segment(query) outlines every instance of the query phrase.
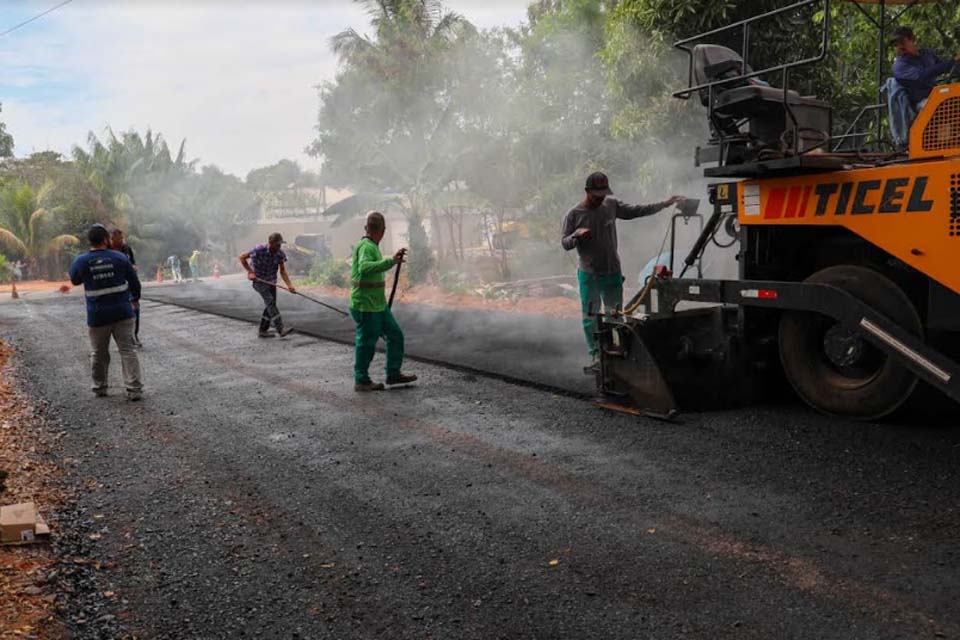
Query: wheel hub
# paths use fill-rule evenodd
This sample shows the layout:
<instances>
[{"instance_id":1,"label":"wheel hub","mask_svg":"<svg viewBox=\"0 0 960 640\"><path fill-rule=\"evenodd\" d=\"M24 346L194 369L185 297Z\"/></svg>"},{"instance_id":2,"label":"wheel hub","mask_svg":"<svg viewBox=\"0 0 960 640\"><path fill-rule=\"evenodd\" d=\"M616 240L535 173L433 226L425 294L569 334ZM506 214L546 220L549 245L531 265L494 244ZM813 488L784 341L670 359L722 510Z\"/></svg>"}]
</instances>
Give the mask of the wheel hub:
<instances>
[{"instance_id":1,"label":"wheel hub","mask_svg":"<svg viewBox=\"0 0 960 640\"><path fill-rule=\"evenodd\" d=\"M860 333L845 327L838 323L829 328L824 336L824 351L829 361L835 366L841 369L856 366L864 357L865 343Z\"/></svg>"}]
</instances>

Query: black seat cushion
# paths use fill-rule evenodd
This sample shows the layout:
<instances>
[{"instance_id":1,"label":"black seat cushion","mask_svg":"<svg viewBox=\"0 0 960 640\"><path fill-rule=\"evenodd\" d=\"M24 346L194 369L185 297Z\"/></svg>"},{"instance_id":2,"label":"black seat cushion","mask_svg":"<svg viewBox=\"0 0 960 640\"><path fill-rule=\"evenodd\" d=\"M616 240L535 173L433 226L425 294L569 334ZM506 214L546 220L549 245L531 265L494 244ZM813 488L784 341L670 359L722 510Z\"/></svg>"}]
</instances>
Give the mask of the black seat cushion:
<instances>
[{"instance_id":1,"label":"black seat cushion","mask_svg":"<svg viewBox=\"0 0 960 640\"><path fill-rule=\"evenodd\" d=\"M759 85L751 85L749 86L739 87L722 92L716 99L715 108L719 113L734 115L751 115L764 112L769 112L771 108L776 108L783 104L783 89ZM802 97L796 92L791 90L787 93L789 104L793 106L810 106L828 108L827 103L814 98Z\"/></svg>"}]
</instances>

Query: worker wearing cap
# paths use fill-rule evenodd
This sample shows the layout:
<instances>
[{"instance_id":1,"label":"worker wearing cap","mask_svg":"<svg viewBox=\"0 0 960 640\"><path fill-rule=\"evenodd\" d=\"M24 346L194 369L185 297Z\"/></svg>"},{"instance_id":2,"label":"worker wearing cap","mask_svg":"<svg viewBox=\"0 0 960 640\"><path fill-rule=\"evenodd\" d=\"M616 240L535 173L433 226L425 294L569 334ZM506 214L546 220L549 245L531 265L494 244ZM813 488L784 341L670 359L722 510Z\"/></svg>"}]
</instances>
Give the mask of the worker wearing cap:
<instances>
[{"instance_id":1,"label":"worker wearing cap","mask_svg":"<svg viewBox=\"0 0 960 640\"><path fill-rule=\"evenodd\" d=\"M407 384L417 380L417 376L404 374L401 370L404 354L404 336L387 303L385 291L385 273L398 264L404 262L406 249L399 249L393 257L383 258L378 246L385 234L385 219L382 213L370 212L366 217L365 235L354 249L351 270L350 312L356 324L354 379L356 392L382 391L385 384L372 382L368 371L381 335L386 340L386 385Z\"/></svg>"},{"instance_id":2,"label":"worker wearing cap","mask_svg":"<svg viewBox=\"0 0 960 640\"><path fill-rule=\"evenodd\" d=\"M109 344L112 336L120 354L124 382L127 398L132 401L141 400L142 386L139 363L134 344L134 324L135 310L139 305L141 286L133 265L124 254L109 248L110 233L103 225L95 224L87 231L91 250L74 259L69 272L71 282L76 286L83 284L85 292L89 338L92 346L91 366L94 394L99 397L106 396L108 391Z\"/></svg>"},{"instance_id":3,"label":"worker wearing cap","mask_svg":"<svg viewBox=\"0 0 960 640\"><path fill-rule=\"evenodd\" d=\"M296 289L291 282L285 268L286 256L281 247L283 239L280 233L273 233L268 238L268 243L258 245L238 258L254 288L264 301L265 307L261 318L258 336L262 338L273 336L269 331L272 322L279 336L283 337L292 332L293 328L284 328L283 321L277 305L277 273L279 272L291 293L295 293Z\"/></svg>"},{"instance_id":4,"label":"worker wearing cap","mask_svg":"<svg viewBox=\"0 0 960 640\"><path fill-rule=\"evenodd\" d=\"M596 324L595 314L600 310L601 303L607 311L621 307L623 300L623 279L617 247L617 219L629 220L654 214L667 207L683 200L682 196L674 196L663 202L647 205L628 205L613 197L607 176L597 171L587 178L585 188L585 199L567 213L563 221L561 244L566 251L576 248L579 258L578 278L582 312L584 334L592 361L588 369L595 370L598 365L598 351L595 340Z\"/></svg>"},{"instance_id":5,"label":"worker wearing cap","mask_svg":"<svg viewBox=\"0 0 960 640\"><path fill-rule=\"evenodd\" d=\"M929 48L920 48L912 28L908 26L902 26L895 29L892 40L897 54L893 64L894 77L906 90L914 106L921 107L936 85L939 77L949 73L960 63L960 54L955 54L951 59L942 60Z\"/></svg>"}]
</instances>

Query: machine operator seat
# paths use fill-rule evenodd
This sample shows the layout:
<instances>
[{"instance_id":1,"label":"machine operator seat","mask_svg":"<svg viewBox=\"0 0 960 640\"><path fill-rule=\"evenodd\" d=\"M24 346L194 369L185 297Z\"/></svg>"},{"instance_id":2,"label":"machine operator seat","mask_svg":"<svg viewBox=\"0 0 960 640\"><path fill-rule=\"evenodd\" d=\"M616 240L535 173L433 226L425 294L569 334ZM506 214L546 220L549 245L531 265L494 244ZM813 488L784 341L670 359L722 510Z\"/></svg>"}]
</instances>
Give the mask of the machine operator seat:
<instances>
[{"instance_id":1,"label":"machine operator seat","mask_svg":"<svg viewBox=\"0 0 960 640\"><path fill-rule=\"evenodd\" d=\"M728 91L738 88L763 84L756 78L734 80L745 74L753 73L753 69L747 64L744 70L744 63L742 57L734 51L726 47L718 45L702 44L694 47L692 51L694 80L697 85L723 80L732 80L727 83L713 88L716 97ZM709 106L709 94L707 89L701 89L699 93L702 106Z\"/></svg>"},{"instance_id":2,"label":"machine operator seat","mask_svg":"<svg viewBox=\"0 0 960 640\"><path fill-rule=\"evenodd\" d=\"M785 101L783 89L772 87L756 78L736 79L753 71L734 50L719 45L701 44L692 49L693 73L696 85L728 79L728 83L699 91L700 102L707 107L710 103L710 91L714 92L711 122L725 136L743 134L739 121L748 120L748 134L773 146L778 144L781 136L787 128L788 116L784 107L786 101L801 127L801 149L828 137L831 125L831 110L828 104L811 97L802 97L795 91L787 91Z\"/></svg>"}]
</instances>

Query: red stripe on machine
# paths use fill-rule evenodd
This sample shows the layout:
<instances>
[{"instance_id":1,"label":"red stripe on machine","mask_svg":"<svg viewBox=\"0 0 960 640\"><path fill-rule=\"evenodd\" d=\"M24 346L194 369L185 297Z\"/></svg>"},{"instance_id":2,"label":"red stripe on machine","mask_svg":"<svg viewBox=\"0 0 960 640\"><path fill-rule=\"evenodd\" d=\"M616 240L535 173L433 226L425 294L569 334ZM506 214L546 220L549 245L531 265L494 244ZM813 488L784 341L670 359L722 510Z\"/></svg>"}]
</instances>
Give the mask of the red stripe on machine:
<instances>
[{"instance_id":1,"label":"red stripe on machine","mask_svg":"<svg viewBox=\"0 0 960 640\"><path fill-rule=\"evenodd\" d=\"M787 188L775 188L770 190L765 205L763 217L766 219L776 219L781 217L783 213L783 209L787 194Z\"/></svg>"},{"instance_id":2,"label":"red stripe on machine","mask_svg":"<svg viewBox=\"0 0 960 640\"><path fill-rule=\"evenodd\" d=\"M799 218L805 217L807 210L809 202L810 197L812 194L812 186L806 186L803 190L803 195L800 207L797 214Z\"/></svg>"},{"instance_id":3,"label":"red stripe on machine","mask_svg":"<svg viewBox=\"0 0 960 640\"><path fill-rule=\"evenodd\" d=\"M789 191L789 196L787 200L786 209L784 214L784 218L793 218L797 216L797 211L799 206L803 191L802 187L792 187Z\"/></svg>"}]
</instances>

